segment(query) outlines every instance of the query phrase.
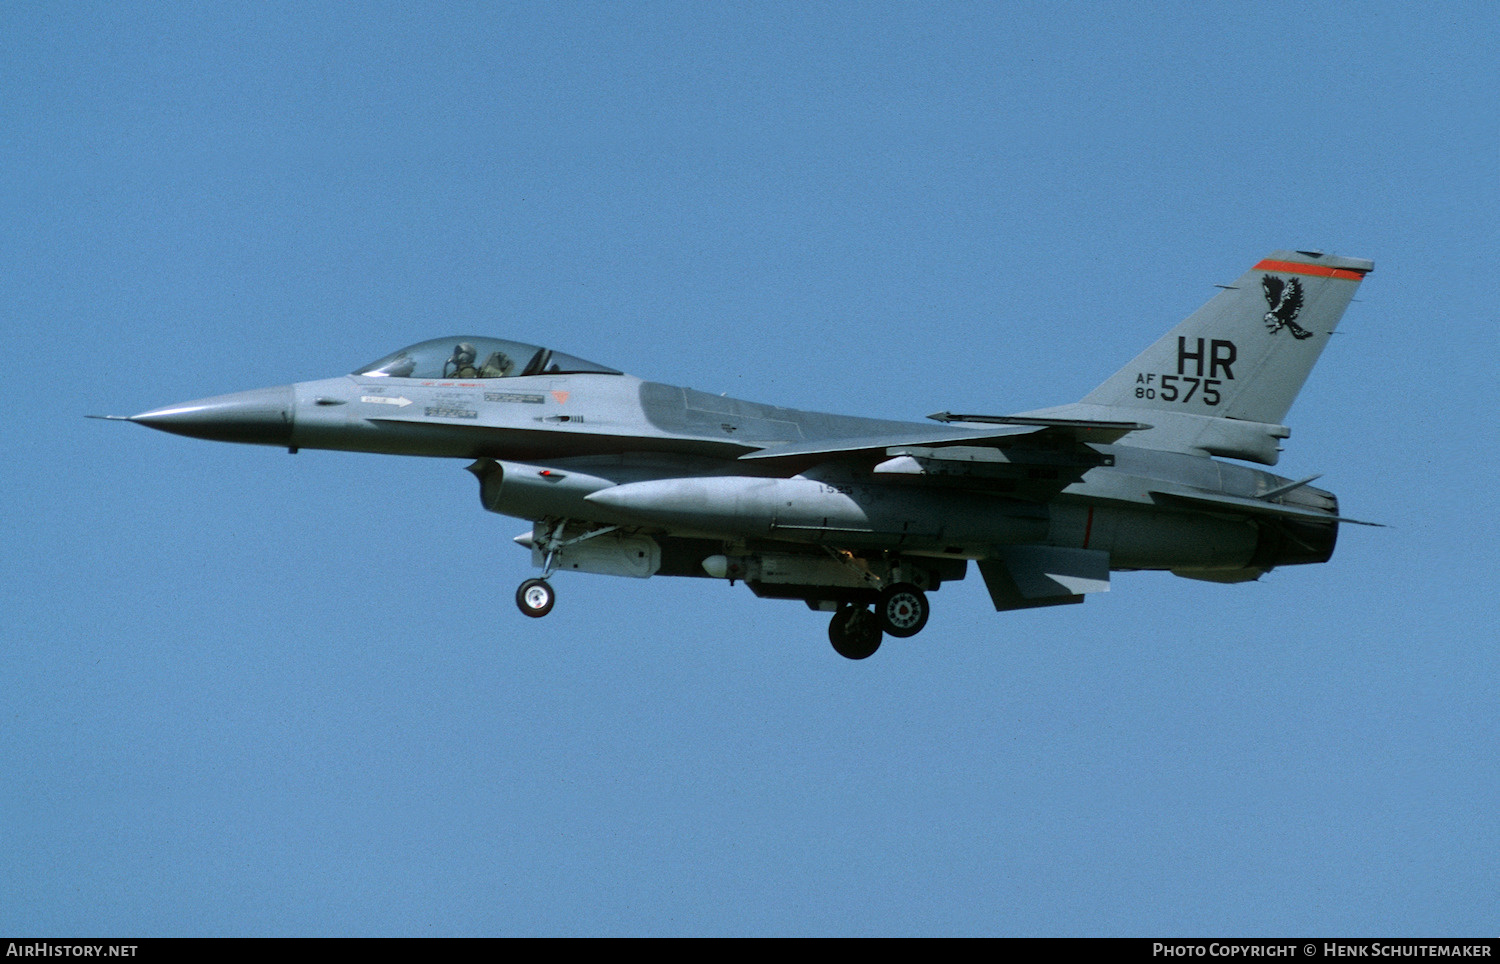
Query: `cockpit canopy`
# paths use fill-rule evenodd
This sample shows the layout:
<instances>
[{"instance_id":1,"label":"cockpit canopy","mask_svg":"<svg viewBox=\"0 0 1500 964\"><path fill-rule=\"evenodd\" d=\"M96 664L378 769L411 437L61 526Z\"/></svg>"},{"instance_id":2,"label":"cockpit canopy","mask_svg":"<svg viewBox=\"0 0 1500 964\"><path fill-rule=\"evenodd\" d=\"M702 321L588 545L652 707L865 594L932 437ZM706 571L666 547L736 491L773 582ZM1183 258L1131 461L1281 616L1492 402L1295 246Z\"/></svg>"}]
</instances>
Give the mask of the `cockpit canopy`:
<instances>
[{"instance_id":1,"label":"cockpit canopy","mask_svg":"<svg viewBox=\"0 0 1500 964\"><path fill-rule=\"evenodd\" d=\"M353 372L355 376L427 379L482 379L537 375L584 373L623 374L616 370L565 354L537 346L500 339L470 336L455 336L426 341L391 354Z\"/></svg>"}]
</instances>

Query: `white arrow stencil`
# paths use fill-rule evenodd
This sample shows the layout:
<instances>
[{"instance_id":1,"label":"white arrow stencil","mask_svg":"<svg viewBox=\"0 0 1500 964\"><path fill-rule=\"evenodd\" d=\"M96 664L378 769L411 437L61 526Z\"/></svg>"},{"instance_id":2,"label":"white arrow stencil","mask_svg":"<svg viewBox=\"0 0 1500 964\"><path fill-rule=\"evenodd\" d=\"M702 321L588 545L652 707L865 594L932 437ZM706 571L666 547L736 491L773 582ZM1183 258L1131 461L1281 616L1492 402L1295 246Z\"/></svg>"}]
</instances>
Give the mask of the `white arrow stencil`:
<instances>
[{"instance_id":1,"label":"white arrow stencil","mask_svg":"<svg viewBox=\"0 0 1500 964\"><path fill-rule=\"evenodd\" d=\"M412 404L412 400L402 397L393 398L381 396L362 396L359 401L367 403L394 405L401 407Z\"/></svg>"}]
</instances>

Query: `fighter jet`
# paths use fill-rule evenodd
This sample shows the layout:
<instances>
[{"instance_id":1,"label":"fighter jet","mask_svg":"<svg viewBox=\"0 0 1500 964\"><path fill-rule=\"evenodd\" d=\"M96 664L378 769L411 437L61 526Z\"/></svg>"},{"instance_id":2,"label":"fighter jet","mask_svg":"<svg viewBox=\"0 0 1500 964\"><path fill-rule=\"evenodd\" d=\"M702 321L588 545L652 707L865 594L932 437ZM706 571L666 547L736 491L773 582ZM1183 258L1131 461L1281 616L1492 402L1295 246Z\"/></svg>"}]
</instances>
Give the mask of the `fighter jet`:
<instances>
[{"instance_id":1,"label":"fighter jet","mask_svg":"<svg viewBox=\"0 0 1500 964\"><path fill-rule=\"evenodd\" d=\"M344 376L213 397L115 418L189 437L276 446L466 459L485 509L532 523L517 539L541 574L520 583L515 602L527 617L545 617L554 607L553 575L564 570L633 577L684 576L743 582L758 597L797 600L832 615L827 635L840 656L863 660L887 637L912 637L929 621L929 594L976 566L997 611L1071 604L1109 588L1111 571L1158 570L1221 584L1255 580L1275 567L1328 561L1343 518L1333 493L1241 463L1277 464L1288 411L1372 262L1309 251L1278 251L1266 257L1077 403L1011 415L937 413L918 423L798 411L649 381L540 345L476 335L439 338L401 349Z\"/></svg>"}]
</instances>

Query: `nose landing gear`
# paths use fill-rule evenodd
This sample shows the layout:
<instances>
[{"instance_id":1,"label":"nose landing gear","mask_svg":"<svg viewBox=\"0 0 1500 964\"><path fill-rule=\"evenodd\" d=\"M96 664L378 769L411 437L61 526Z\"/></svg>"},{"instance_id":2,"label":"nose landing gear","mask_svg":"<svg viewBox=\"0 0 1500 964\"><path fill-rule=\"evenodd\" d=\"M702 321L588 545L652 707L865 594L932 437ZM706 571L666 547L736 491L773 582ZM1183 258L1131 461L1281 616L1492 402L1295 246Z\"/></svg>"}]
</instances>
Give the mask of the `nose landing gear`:
<instances>
[{"instance_id":1,"label":"nose landing gear","mask_svg":"<svg viewBox=\"0 0 1500 964\"><path fill-rule=\"evenodd\" d=\"M541 577L527 580L521 584L516 593L517 606L524 615L534 618L543 617L551 611L555 602L555 592L547 580L559 566L565 549L594 538L614 532L620 528L614 524L588 530L571 538L563 538L569 519L543 520L535 523L535 548L541 550L543 570Z\"/></svg>"},{"instance_id":2,"label":"nose landing gear","mask_svg":"<svg viewBox=\"0 0 1500 964\"><path fill-rule=\"evenodd\" d=\"M553 608L556 598L555 592L545 579L534 578L525 581L519 587L516 594L516 603L521 612L527 616L537 618L547 615Z\"/></svg>"}]
</instances>

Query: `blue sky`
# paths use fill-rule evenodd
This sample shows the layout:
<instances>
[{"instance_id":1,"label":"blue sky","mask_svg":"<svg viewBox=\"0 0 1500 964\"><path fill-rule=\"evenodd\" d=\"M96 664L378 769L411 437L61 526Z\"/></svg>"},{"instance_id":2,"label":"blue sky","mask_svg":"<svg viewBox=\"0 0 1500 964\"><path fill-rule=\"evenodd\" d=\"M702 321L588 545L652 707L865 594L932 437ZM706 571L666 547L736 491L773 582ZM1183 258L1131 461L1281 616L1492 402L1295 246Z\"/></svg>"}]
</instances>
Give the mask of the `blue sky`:
<instances>
[{"instance_id":1,"label":"blue sky","mask_svg":"<svg viewBox=\"0 0 1500 964\"><path fill-rule=\"evenodd\" d=\"M0 10L0 345L15 364L1 475L0 674L9 690L0 748L0 932L66 935L964 935L1493 935L1500 884L1496 479L1495 272L1500 260L1500 15L1491 4L9 4ZM463 463L204 443L82 418L342 373L406 344L459 331L547 344L648 378L797 407L912 420L939 409L1004 413L1075 400L1268 252L1309 246L1377 262L1296 406L1281 473L1323 476L1348 513L1392 528L1345 527L1333 561L1227 587L1128 572L1084 606L997 615L976 576L943 588L924 634L851 664L829 649L823 616L713 581L560 576L552 615L526 621L511 601L530 559L509 541L527 525L483 512Z\"/></svg>"}]
</instances>

